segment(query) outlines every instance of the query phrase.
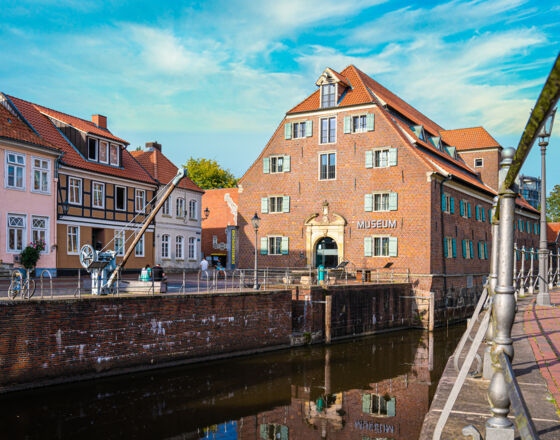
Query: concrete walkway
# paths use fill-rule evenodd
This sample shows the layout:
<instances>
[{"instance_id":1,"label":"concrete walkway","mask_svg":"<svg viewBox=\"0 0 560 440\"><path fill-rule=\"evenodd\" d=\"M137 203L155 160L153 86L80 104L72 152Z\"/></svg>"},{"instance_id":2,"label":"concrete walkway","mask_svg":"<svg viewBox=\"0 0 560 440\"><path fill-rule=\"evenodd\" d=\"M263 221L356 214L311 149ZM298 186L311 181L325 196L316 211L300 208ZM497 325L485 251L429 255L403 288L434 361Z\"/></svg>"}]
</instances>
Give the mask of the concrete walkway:
<instances>
[{"instance_id":1,"label":"concrete walkway","mask_svg":"<svg viewBox=\"0 0 560 440\"><path fill-rule=\"evenodd\" d=\"M541 440L560 440L560 420L558 408L553 401L560 402L560 398L557 394L560 380L560 361L558 357L560 346L560 307L547 308L533 307L535 297L519 298L517 312L512 332L515 353L513 361L513 369ZM451 413L442 435L441 439L465 439L461 432L463 427L472 424L484 435L485 421L491 416L487 396L488 381L478 378L467 378ZM431 440L439 417L458 375L453 366L453 359L450 357L440 381L429 411L425 418L420 439ZM553 301L560 304L560 293L552 293ZM461 364L469 348L467 344L461 357ZM478 353L483 357L485 344L481 345ZM508 415L513 422L513 413ZM476 331L476 327L473 331L473 338ZM515 438L519 438L517 430Z\"/></svg>"}]
</instances>

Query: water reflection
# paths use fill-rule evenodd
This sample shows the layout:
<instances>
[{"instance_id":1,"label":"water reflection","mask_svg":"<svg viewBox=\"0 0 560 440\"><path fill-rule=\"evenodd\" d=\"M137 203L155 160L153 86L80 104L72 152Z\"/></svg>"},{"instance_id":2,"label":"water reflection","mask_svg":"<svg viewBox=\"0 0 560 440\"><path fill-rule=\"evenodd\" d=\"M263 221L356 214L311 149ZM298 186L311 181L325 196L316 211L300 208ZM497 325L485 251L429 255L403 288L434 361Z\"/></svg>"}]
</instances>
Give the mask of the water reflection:
<instances>
[{"instance_id":1,"label":"water reflection","mask_svg":"<svg viewBox=\"0 0 560 440\"><path fill-rule=\"evenodd\" d=\"M446 361L460 336L461 328L452 328L431 334L415 331L386 334L325 346L308 347L202 365L176 368L27 392L0 398L2 431L6 438L109 439L113 438L172 439L345 439L391 438L408 440L417 438L425 414Z\"/></svg>"}]
</instances>

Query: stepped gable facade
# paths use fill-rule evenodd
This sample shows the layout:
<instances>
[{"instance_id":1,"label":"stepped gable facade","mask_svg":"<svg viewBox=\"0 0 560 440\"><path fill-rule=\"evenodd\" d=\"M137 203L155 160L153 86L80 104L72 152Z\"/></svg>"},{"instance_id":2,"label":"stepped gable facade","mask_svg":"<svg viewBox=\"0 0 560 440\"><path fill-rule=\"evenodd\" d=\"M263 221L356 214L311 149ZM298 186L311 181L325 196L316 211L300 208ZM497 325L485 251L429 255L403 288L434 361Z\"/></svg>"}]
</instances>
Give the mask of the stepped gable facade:
<instances>
[{"instance_id":1,"label":"stepped gable facade","mask_svg":"<svg viewBox=\"0 0 560 440\"><path fill-rule=\"evenodd\" d=\"M490 211L497 187L499 145L495 145L477 128L473 149L464 148L466 141L453 130L446 130L351 64L339 73L327 67L316 82L317 90L297 105L288 111L259 156L239 182L239 267L252 268L255 245L259 250L259 267L333 267L345 260L353 268L407 275L419 292L435 291L437 300L482 284L488 273L491 242L490 231ZM516 211L517 245L538 246L538 212L519 198ZM463 155L465 151L479 150L483 145L492 150L496 160L484 160L482 167L475 167ZM261 219L257 244L250 220L256 211Z\"/></svg>"}]
</instances>

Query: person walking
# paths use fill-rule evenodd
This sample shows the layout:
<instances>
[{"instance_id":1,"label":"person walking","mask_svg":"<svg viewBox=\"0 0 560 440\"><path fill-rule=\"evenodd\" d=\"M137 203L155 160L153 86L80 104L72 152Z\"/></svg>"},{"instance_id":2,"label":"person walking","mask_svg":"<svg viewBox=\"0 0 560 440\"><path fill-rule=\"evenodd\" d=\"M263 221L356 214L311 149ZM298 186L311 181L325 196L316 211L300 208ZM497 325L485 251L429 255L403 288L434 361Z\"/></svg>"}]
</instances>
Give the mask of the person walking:
<instances>
[{"instance_id":1,"label":"person walking","mask_svg":"<svg viewBox=\"0 0 560 440\"><path fill-rule=\"evenodd\" d=\"M209 278L208 271L208 267L209 265L207 260L206 259L202 259L200 263L200 267L202 272L205 276L208 281Z\"/></svg>"}]
</instances>

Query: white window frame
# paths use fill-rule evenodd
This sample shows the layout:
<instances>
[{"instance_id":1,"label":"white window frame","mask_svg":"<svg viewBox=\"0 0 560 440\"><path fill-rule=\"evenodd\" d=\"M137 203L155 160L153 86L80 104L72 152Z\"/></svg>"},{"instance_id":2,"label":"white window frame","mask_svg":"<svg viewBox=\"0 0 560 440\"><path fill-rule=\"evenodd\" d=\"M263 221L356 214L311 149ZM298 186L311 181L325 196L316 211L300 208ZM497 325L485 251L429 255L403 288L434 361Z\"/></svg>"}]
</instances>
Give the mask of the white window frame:
<instances>
[{"instance_id":1,"label":"white window frame","mask_svg":"<svg viewBox=\"0 0 560 440\"><path fill-rule=\"evenodd\" d=\"M140 238L135 247L135 256L138 257L145 257L145 235L143 234ZM140 249L140 253L139 251Z\"/></svg>"},{"instance_id":2,"label":"white window frame","mask_svg":"<svg viewBox=\"0 0 560 440\"><path fill-rule=\"evenodd\" d=\"M5 150L5 187L11 189L25 191L26 187L26 155L21 153ZM22 168L22 186L16 186L17 178L16 174L18 168ZM14 185L9 185L9 167L14 167ZM17 163L17 158L15 163L13 162L9 162L9 155L14 155L16 158L19 157L23 159L23 164Z\"/></svg>"},{"instance_id":3,"label":"white window frame","mask_svg":"<svg viewBox=\"0 0 560 440\"><path fill-rule=\"evenodd\" d=\"M443 212L449 214L451 213L451 196L449 193L445 193L444 191L445 203L445 208Z\"/></svg>"},{"instance_id":4,"label":"white window frame","mask_svg":"<svg viewBox=\"0 0 560 440\"><path fill-rule=\"evenodd\" d=\"M176 217L179 218L185 218L186 214L185 203L185 198L181 197L177 197L175 205L176 209Z\"/></svg>"},{"instance_id":5,"label":"white window frame","mask_svg":"<svg viewBox=\"0 0 560 440\"><path fill-rule=\"evenodd\" d=\"M124 256L125 252L126 244L126 234L124 230L115 230L114 235L114 242L115 246L116 256ZM122 246L119 246L119 243L122 239Z\"/></svg>"},{"instance_id":6,"label":"white window frame","mask_svg":"<svg viewBox=\"0 0 560 440\"><path fill-rule=\"evenodd\" d=\"M386 168L390 167L389 162L390 164L389 156L390 152L390 148L388 147L384 147L380 148L375 148L372 150L373 154L373 164L372 168ZM386 153L386 158L385 165L383 165L382 154L382 153ZM379 153L380 157L379 161L380 165L377 165L377 161L376 158L377 153Z\"/></svg>"},{"instance_id":7,"label":"white window frame","mask_svg":"<svg viewBox=\"0 0 560 440\"><path fill-rule=\"evenodd\" d=\"M171 197L170 197L166 199L162 207L162 216L171 216L170 211L170 203Z\"/></svg>"},{"instance_id":8,"label":"white window frame","mask_svg":"<svg viewBox=\"0 0 560 440\"><path fill-rule=\"evenodd\" d=\"M88 161L93 161L98 162L99 160L99 140L95 138L91 137L87 137L87 157ZM95 141L95 156L94 158L90 157L90 141Z\"/></svg>"},{"instance_id":9,"label":"white window frame","mask_svg":"<svg viewBox=\"0 0 560 440\"><path fill-rule=\"evenodd\" d=\"M99 140L98 143L98 154L99 162L105 164L109 164L110 158L110 152L109 141ZM101 151L103 147L104 144L104 149L106 152L106 159L105 161L101 159Z\"/></svg>"},{"instance_id":10,"label":"white window frame","mask_svg":"<svg viewBox=\"0 0 560 440\"><path fill-rule=\"evenodd\" d=\"M92 189L91 198L92 206L93 208L104 209L105 205L105 184L101 182L93 181L92 182ZM99 205L95 204L96 198L96 187L101 189L101 204Z\"/></svg>"},{"instance_id":11,"label":"white window frame","mask_svg":"<svg viewBox=\"0 0 560 440\"><path fill-rule=\"evenodd\" d=\"M194 237L189 237L188 242L188 256L189 260L196 260L197 258L196 245L196 238Z\"/></svg>"},{"instance_id":12,"label":"white window frame","mask_svg":"<svg viewBox=\"0 0 560 440\"><path fill-rule=\"evenodd\" d=\"M335 151L323 151L318 153L318 180L323 181L333 181L337 180L337 152ZM330 177L322 178L321 177L321 157L326 154L327 158L327 177L328 175L329 168L328 161L329 157L327 156L332 155L330 154L335 154L335 165L334 178L328 178Z\"/></svg>"},{"instance_id":13,"label":"white window frame","mask_svg":"<svg viewBox=\"0 0 560 440\"><path fill-rule=\"evenodd\" d=\"M162 259L170 259L169 250L170 235L168 234L162 234L161 239L161 245L160 254Z\"/></svg>"},{"instance_id":14,"label":"white window frame","mask_svg":"<svg viewBox=\"0 0 560 440\"><path fill-rule=\"evenodd\" d=\"M83 180L80 178L72 176L68 176L67 189L67 200L69 204L76 205L82 205L83 195ZM74 194L73 189L76 187L72 185L72 182L78 183L77 187L78 189L78 201L71 201L71 194Z\"/></svg>"},{"instance_id":15,"label":"white window frame","mask_svg":"<svg viewBox=\"0 0 560 440\"><path fill-rule=\"evenodd\" d=\"M267 255L282 255L282 236L270 235L272 236L267 236ZM274 252L272 252L271 241L272 240L274 240L275 244L278 248L278 253Z\"/></svg>"},{"instance_id":16,"label":"white window frame","mask_svg":"<svg viewBox=\"0 0 560 440\"><path fill-rule=\"evenodd\" d=\"M146 190L142 189L135 189L135 211L138 213L145 213L146 207Z\"/></svg>"},{"instance_id":17,"label":"white window frame","mask_svg":"<svg viewBox=\"0 0 560 440\"><path fill-rule=\"evenodd\" d=\"M373 192L372 194L373 198L372 203L372 212L386 212L390 211L390 196L391 192L387 191L380 191L378 192ZM386 196L386 209L376 209L376 198L378 196L382 199L380 200L381 206L383 205L383 196Z\"/></svg>"},{"instance_id":18,"label":"white window frame","mask_svg":"<svg viewBox=\"0 0 560 440\"><path fill-rule=\"evenodd\" d=\"M367 113L363 113L365 114L351 115L350 117L350 121L351 128L350 126L351 133L360 133L367 132ZM354 124L354 120L356 117L358 121L359 126L363 117L364 124L362 128L360 125L356 131Z\"/></svg>"},{"instance_id":19,"label":"white window frame","mask_svg":"<svg viewBox=\"0 0 560 440\"><path fill-rule=\"evenodd\" d=\"M445 244L447 251L447 259L453 259L453 238L451 237L445 237Z\"/></svg>"},{"instance_id":20,"label":"white window frame","mask_svg":"<svg viewBox=\"0 0 560 440\"><path fill-rule=\"evenodd\" d=\"M15 254L20 253L24 249L26 245L27 233L27 214L7 213L6 234L6 252L8 253ZM10 235L10 229L21 231L21 249L9 247ZM18 218L22 219L23 227L15 226L10 226L10 217Z\"/></svg>"},{"instance_id":21,"label":"white window frame","mask_svg":"<svg viewBox=\"0 0 560 440\"><path fill-rule=\"evenodd\" d=\"M328 84L323 84L321 85L320 94L320 107L323 108L332 108L336 106L337 104L338 88L338 84L336 83L326 83ZM324 96L323 90L324 91L326 86L330 87L332 86L334 90L333 97L334 95L334 102L332 106L328 105L329 106L323 106L324 100L323 98Z\"/></svg>"},{"instance_id":22,"label":"white window frame","mask_svg":"<svg viewBox=\"0 0 560 440\"><path fill-rule=\"evenodd\" d=\"M285 156L283 155L273 155L275 156L270 156L270 162L269 173L272 174L276 174L285 172L284 169L285 168L284 164ZM282 160L282 165L280 170L278 170L278 159ZM273 169L273 161L276 161L276 169L274 172Z\"/></svg>"},{"instance_id":23,"label":"white window frame","mask_svg":"<svg viewBox=\"0 0 560 440\"><path fill-rule=\"evenodd\" d=\"M292 139L296 139L305 138L306 136L306 128L307 121L298 121L292 123Z\"/></svg>"},{"instance_id":24,"label":"white window frame","mask_svg":"<svg viewBox=\"0 0 560 440\"><path fill-rule=\"evenodd\" d=\"M331 144L335 144L337 140L337 117L335 116L326 116L328 117L320 118L319 123L318 135L319 139L318 138L318 143L322 145ZM322 142L322 131L323 123L322 125L323 120L331 121L329 120L333 119L334 121L334 140L329 140L330 134L330 122L327 123L328 127L327 128L328 133L326 142Z\"/></svg>"},{"instance_id":25,"label":"white window frame","mask_svg":"<svg viewBox=\"0 0 560 440\"><path fill-rule=\"evenodd\" d=\"M375 235L373 236L372 237L372 257L378 257L385 258L389 257L389 243L391 236L389 235ZM383 250L383 240L386 239L386 256L382 253L378 255L376 253L376 248L375 243L376 239L382 240L381 241L381 250Z\"/></svg>"},{"instance_id":26,"label":"white window frame","mask_svg":"<svg viewBox=\"0 0 560 440\"><path fill-rule=\"evenodd\" d=\"M67 232L66 236L67 244L67 254L70 255L77 255L79 254L80 246L80 228L79 226L67 225ZM71 250L69 244L70 244L70 240L69 239L74 236L75 236L76 242L76 248L75 250ZM75 234L73 233L75 230Z\"/></svg>"},{"instance_id":27,"label":"white window frame","mask_svg":"<svg viewBox=\"0 0 560 440\"><path fill-rule=\"evenodd\" d=\"M480 168L484 166L484 162L483 158L475 158L474 161L474 167L476 168ZM476 164L480 159L481 163L482 164L478 165Z\"/></svg>"},{"instance_id":28,"label":"white window frame","mask_svg":"<svg viewBox=\"0 0 560 440\"><path fill-rule=\"evenodd\" d=\"M110 165L117 166L119 166L120 154L120 147L118 144L110 143L109 148L109 161ZM112 161L111 156L111 150L114 148L112 147L116 148L116 163Z\"/></svg>"},{"instance_id":29,"label":"white window frame","mask_svg":"<svg viewBox=\"0 0 560 440\"><path fill-rule=\"evenodd\" d=\"M33 156L31 158L32 169L32 173L31 192L42 194L51 194L51 160L46 158ZM39 172L40 178L40 183L41 185L43 175L46 175L46 182L47 188L44 190L35 188L35 174ZM35 160L40 162L40 166L38 168L35 164ZM47 165L46 169L42 167L44 161Z\"/></svg>"},{"instance_id":30,"label":"white window frame","mask_svg":"<svg viewBox=\"0 0 560 440\"><path fill-rule=\"evenodd\" d=\"M183 236L179 235L175 237L175 259L178 260L184 260L185 248L184 250L185 241Z\"/></svg>"},{"instance_id":31,"label":"white window frame","mask_svg":"<svg viewBox=\"0 0 560 440\"><path fill-rule=\"evenodd\" d=\"M117 211L127 211L128 197L128 190L126 186L115 185L114 196L114 209ZM124 203L123 208L119 208L117 202L117 194L118 188L120 188L124 190Z\"/></svg>"},{"instance_id":32,"label":"white window frame","mask_svg":"<svg viewBox=\"0 0 560 440\"><path fill-rule=\"evenodd\" d=\"M268 197L268 213L275 214L282 213L283 211L283 202L284 196L278 196L274 195ZM271 209L273 205L272 200L273 199L278 199L282 200L280 205L281 207L279 211L277 210L274 211ZM277 200L274 207L277 208Z\"/></svg>"},{"instance_id":33,"label":"white window frame","mask_svg":"<svg viewBox=\"0 0 560 440\"><path fill-rule=\"evenodd\" d=\"M189 219L192 220L196 220L199 218L198 217L197 201L193 199L190 200L189 201Z\"/></svg>"},{"instance_id":34,"label":"white window frame","mask_svg":"<svg viewBox=\"0 0 560 440\"><path fill-rule=\"evenodd\" d=\"M31 215L31 221L30 225L31 229L31 241L34 242L36 241L33 235L35 231L44 231L44 237L45 249L40 253L45 254L49 253L49 241L50 243L49 236L50 218L47 216L41 216ZM45 220L45 226L42 228L33 226L35 220Z\"/></svg>"}]
</instances>

